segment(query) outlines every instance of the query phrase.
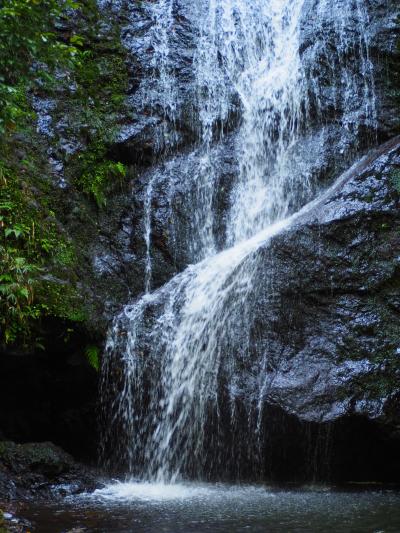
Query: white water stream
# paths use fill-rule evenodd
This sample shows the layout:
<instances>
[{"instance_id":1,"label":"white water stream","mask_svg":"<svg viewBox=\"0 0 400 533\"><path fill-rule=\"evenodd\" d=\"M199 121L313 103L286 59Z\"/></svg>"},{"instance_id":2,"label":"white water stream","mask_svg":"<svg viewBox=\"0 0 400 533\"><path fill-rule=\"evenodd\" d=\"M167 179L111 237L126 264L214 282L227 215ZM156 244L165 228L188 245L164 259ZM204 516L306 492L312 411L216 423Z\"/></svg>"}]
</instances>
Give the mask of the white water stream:
<instances>
[{"instance_id":1,"label":"white water stream","mask_svg":"<svg viewBox=\"0 0 400 533\"><path fill-rule=\"evenodd\" d=\"M307 172L297 172L290 158L291 151L308 122L310 88L307 82L299 52L301 15L305 0L200 0L192 24L197 25L197 40L193 66L201 128L198 141L201 157L196 176L197 192L192 206L196 223L192 246L198 261L151 294L151 206L154 183L150 179L145 196L145 240L147 248L145 271L145 295L116 318L109 336L103 370L103 391L112 397L103 441L115 441L115 454L124 457L130 472L144 479L160 482L174 482L187 475L202 475L208 467L210 453L219 436L207 434L210 427L217 428L227 421L219 420L220 370L223 358L230 358L230 373L225 379L226 390L234 389L236 377L235 353L240 352L242 360L249 351L249 306L257 263L257 250L314 205L309 204L295 215L292 210L301 200L313 198L314 185ZM235 151L239 164L239 172L230 197L230 207L226 217L226 248L218 253L213 230L214 219L213 206L215 175L211 147L215 139L215 125L227 119L232 95L239 99L242 117L235 142ZM156 51L160 67L159 84L165 91L165 113L174 116L174 79L169 63L168 39L173 13L171 0L162 0L154 7L160 35ZM341 65L343 83L348 85L349 99L354 88L345 66ZM371 87L364 86L367 113L372 112L373 106ZM362 43L366 74L371 75L366 43ZM319 6L321 18L329 7L324 0ZM362 3L357 2L361 21L366 21ZM210 426L210 417L218 420Z\"/></svg>"}]
</instances>

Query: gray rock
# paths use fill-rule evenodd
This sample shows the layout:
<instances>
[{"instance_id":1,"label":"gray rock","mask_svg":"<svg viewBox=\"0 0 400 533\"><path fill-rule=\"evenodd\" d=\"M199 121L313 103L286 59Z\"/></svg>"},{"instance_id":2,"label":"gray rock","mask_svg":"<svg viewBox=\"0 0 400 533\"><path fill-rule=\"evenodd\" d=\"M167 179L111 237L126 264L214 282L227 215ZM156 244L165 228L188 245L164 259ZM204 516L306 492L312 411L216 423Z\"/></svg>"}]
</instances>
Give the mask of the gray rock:
<instances>
[{"instance_id":1,"label":"gray rock","mask_svg":"<svg viewBox=\"0 0 400 533\"><path fill-rule=\"evenodd\" d=\"M268 360L269 372L265 376L264 401L280 405L282 409L304 420L321 422L356 413L375 419L386 419L387 405L400 395L400 362L397 354L400 323L398 313L392 302L398 295L398 281L400 246L400 226L399 195L393 186L392 173L400 164L400 139L397 138L358 165L319 203L296 224L284 233L277 236L262 250L255 292L254 322L262 324L251 341ZM247 395L258 395L256 391L247 390ZM400 423L400 411L397 416Z\"/></svg>"},{"instance_id":2,"label":"gray rock","mask_svg":"<svg viewBox=\"0 0 400 533\"><path fill-rule=\"evenodd\" d=\"M39 443L17 444L3 440L0 444L0 500L9 501L15 499L48 498L60 495L75 494L89 490L93 490L99 486L98 473L75 462L71 456L51 443Z\"/></svg>"}]
</instances>

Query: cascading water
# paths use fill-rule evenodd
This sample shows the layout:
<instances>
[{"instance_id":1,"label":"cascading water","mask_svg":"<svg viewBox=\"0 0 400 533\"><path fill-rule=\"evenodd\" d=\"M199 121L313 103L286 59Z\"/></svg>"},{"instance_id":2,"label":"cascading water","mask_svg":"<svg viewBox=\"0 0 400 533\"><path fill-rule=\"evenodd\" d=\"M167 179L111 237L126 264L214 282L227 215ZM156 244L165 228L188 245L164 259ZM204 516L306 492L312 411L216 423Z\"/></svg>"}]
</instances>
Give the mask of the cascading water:
<instances>
[{"instance_id":1,"label":"cascading water","mask_svg":"<svg viewBox=\"0 0 400 533\"><path fill-rule=\"evenodd\" d=\"M103 395L106 400L103 448L113 448L114 460L127 464L130 473L148 480L171 481L187 476L205 477L234 456L239 460L236 450L238 407L234 399L240 387L240 368L244 361L251 361L253 356L250 344L251 314L250 301L257 297L255 275L257 267L257 250L274 235L290 225L303 205L313 197L316 188L309 168L297 168L291 157L297 142L318 114L315 105L321 98L317 79L309 79L300 59L300 23L305 0L201 0L193 10L192 24L196 29L196 48L193 61L194 91L198 110L196 120L200 124L196 156L200 162L194 176L195 191L191 198L193 229L190 255L196 262L155 292L150 293L151 273L151 198L157 175L150 178L145 201L145 239L147 246L145 285L146 294L136 302L127 306L115 320L108 339L103 368ZM233 100L241 111L241 121L235 137L235 155L239 163L239 172L231 188L229 211L226 215L225 248L217 253L213 207L215 172L212 145L223 136ZM156 8L162 46L159 78L160 90L165 87L168 113L173 114L173 73L168 64L168 30L172 13L172 1L162 0ZM260 395L246 404L247 430L255 436L259 429L265 379L255 374ZM334 68L344 88L340 104L345 128L353 109L350 101L353 88L345 62ZM361 70L372 78L366 43L348 38L344 27L336 33L343 50L352 43L361 50ZM373 116L373 90L363 84L364 113ZM251 463L259 452L255 437L253 443L245 443ZM324 0L318 6L320 20L329 6ZM360 21L365 21L361 3L356 1ZM310 119L311 99L315 116Z\"/></svg>"}]
</instances>

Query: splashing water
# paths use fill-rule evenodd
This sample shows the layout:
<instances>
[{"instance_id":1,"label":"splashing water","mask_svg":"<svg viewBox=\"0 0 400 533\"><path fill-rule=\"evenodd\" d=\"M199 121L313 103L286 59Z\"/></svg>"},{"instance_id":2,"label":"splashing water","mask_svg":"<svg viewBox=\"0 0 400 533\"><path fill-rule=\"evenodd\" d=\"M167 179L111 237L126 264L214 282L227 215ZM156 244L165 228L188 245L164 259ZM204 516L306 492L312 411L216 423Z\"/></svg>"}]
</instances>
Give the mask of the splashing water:
<instances>
[{"instance_id":1,"label":"splashing water","mask_svg":"<svg viewBox=\"0 0 400 533\"><path fill-rule=\"evenodd\" d=\"M231 425L230 440L235 441L235 407L231 397L238 381L240 361L250 358L249 333L251 322L250 301L254 296L257 250L275 235L291 225L298 215L311 207L299 208L314 195L314 186L307 172L296 171L289 154L309 121L309 93L314 90L314 100L318 101L318 82L307 80L299 53L300 25L304 0L203 0L196 6L193 24L198 27L193 69L200 128L198 144L200 166L195 175L196 193L192 199L196 229L193 233L193 256L196 262L151 295L151 257L150 253L151 203L154 181L149 181L145 202L146 294L134 304L127 306L115 320L109 335L103 369L102 393L106 400L103 447L113 449L113 459L127 465L130 473L159 482L173 482L186 476L205 477L214 462L222 461L218 454L224 444L220 438L221 428ZM217 254L214 231L213 199L215 183L214 162L211 147L216 137L223 135L235 98L241 111L241 120L235 143L235 151L239 164L239 173L232 189L226 231L226 248ZM156 8L162 36L160 86L166 86L166 109L173 113L173 92L167 53L168 29L172 15L172 2L162 0ZM370 86L365 85L363 90L367 113L373 114L373 100ZM353 90L345 65L340 64L340 78L346 86L345 95ZM361 43L364 70L369 75L371 69L365 41ZM220 404L225 402L231 405L229 421ZM320 18L329 7L325 0L319 4ZM365 21L361 5L357 2L359 19ZM342 27L338 33L343 44L345 31ZM257 453L249 442L249 454Z\"/></svg>"}]
</instances>

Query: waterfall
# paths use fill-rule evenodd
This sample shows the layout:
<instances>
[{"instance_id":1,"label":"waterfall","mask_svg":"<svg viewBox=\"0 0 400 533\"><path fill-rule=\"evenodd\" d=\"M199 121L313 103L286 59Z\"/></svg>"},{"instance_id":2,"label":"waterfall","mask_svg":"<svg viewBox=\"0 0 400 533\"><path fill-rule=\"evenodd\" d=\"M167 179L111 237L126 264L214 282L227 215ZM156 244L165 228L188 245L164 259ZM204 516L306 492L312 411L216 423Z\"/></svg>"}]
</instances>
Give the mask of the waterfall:
<instances>
[{"instance_id":1,"label":"waterfall","mask_svg":"<svg viewBox=\"0 0 400 533\"><path fill-rule=\"evenodd\" d=\"M193 61L193 93L198 111L193 120L200 124L195 152L187 155L187 161L196 156L199 163L192 177L195 192L189 197L192 223L188 246L193 263L156 291L151 292L151 201L157 174L150 179L145 196L146 289L143 297L127 305L115 319L108 338L102 372L102 394L105 399L103 447L113 449L113 460L127 466L130 474L149 480L174 481L186 476L205 477L239 450L237 424L238 416L248 421L246 448L252 462L260 452L256 436L260 429L265 380L255 372L254 379L260 392L255 400L243 401L247 413L239 415L236 398L241 388L240 367L244 364L252 365L254 356L250 340L252 320L250 303L257 297L258 252L273 236L289 227L303 211L309 209L317 187L311 171L306 165L299 167L293 157L299 139L307 133L318 118L318 103L322 98L318 77L306 72L300 54L300 32L305 0L201 0L193 7L191 24L195 27L196 45ZM214 144L223 138L233 102L240 111L240 120L234 136L234 152L238 162L238 173L231 187L223 248L216 243L213 203L216 180ZM351 100L355 90L363 92L364 112L373 118L373 89L367 78L372 77L367 44L357 36L348 37L344 13L337 13L336 37L343 53L351 46L359 48L364 79L361 87L355 87L345 63L341 60L333 67L338 84L335 104L343 109L343 127L348 129L353 108ZM174 116L174 73L169 64L168 41L173 13L171 0L160 0L154 8L157 14L155 32L159 37L156 54L159 59L159 87L165 96L165 109L170 118ZM318 4L318 20L322 21L330 8L325 0ZM357 0L359 23L365 23L365 10ZM262 365L266 364L268 354L264 352Z\"/></svg>"}]
</instances>

